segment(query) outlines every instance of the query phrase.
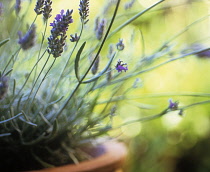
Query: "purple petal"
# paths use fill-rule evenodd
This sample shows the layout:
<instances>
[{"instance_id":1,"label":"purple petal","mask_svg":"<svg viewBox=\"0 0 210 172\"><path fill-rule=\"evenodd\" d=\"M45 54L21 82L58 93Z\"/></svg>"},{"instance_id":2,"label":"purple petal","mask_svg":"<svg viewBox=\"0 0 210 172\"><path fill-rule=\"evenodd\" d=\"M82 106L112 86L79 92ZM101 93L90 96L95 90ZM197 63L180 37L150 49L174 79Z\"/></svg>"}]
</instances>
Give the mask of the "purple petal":
<instances>
[{"instance_id":1,"label":"purple petal","mask_svg":"<svg viewBox=\"0 0 210 172\"><path fill-rule=\"evenodd\" d=\"M59 14L57 14L55 18L55 20L59 21L61 19L61 15Z\"/></svg>"},{"instance_id":2,"label":"purple petal","mask_svg":"<svg viewBox=\"0 0 210 172\"><path fill-rule=\"evenodd\" d=\"M126 67L119 65L117 67L116 65L116 70L119 72L125 71L125 73L127 69L128 71L128 67L126 65Z\"/></svg>"},{"instance_id":3,"label":"purple petal","mask_svg":"<svg viewBox=\"0 0 210 172\"><path fill-rule=\"evenodd\" d=\"M64 12L63 8L60 13L61 15L62 17L64 13Z\"/></svg>"}]
</instances>

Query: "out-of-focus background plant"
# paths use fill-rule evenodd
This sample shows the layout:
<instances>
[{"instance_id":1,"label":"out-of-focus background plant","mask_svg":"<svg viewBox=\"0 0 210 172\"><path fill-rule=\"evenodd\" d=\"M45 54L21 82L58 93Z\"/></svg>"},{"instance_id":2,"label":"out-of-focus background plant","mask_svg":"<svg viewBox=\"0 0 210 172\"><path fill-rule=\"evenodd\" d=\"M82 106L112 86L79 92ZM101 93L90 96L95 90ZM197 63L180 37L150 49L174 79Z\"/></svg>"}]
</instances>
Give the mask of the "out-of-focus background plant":
<instances>
[{"instance_id":1,"label":"out-of-focus background plant","mask_svg":"<svg viewBox=\"0 0 210 172\"><path fill-rule=\"evenodd\" d=\"M130 155L128 169L129 172L137 172L141 171L150 172L164 171L167 172L202 171L206 172L210 170L209 160L210 160L209 144L210 130L210 120L209 116L210 108L209 104L193 107L183 112L183 116L177 116L178 112L169 114L159 119L145 123L137 123L124 128L123 132L123 136L132 138L128 143L130 150ZM128 33L131 28L138 32L142 32L144 45L140 44L135 50L136 54L147 55L157 49L169 40L171 40L170 44L175 51L171 52L171 57L178 53L185 53L193 49L200 47L209 47L210 26L209 13L209 1L195 0L190 1L184 0L178 0L176 1L171 0L163 2L161 6L142 16L139 20L134 22L130 27L124 30L124 34ZM209 99L210 83L209 77L210 71L209 67L210 63L209 54L209 50L203 54L193 55L188 57L163 66L154 71L149 72L140 76L142 88L134 92L135 102L129 102L129 105L123 104L122 113L124 117L133 119L140 114L146 114L151 111L146 109L148 108L157 113L166 106L167 101L170 97L180 102L180 105L185 105L199 101L204 101ZM131 13L140 8L147 6L151 1L140 1L135 1L133 8L128 10ZM127 109L135 103L141 108L133 107L133 111ZM175 35L180 35L177 37L172 37Z\"/></svg>"},{"instance_id":2,"label":"out-of-focus background plant","mask_svg":"<svg viewBox=\"0 0 210 172\"><path fill-rule=\"evenodd\" d=\"M96 114L106 107L106 103L114 102L111 124L115 129L108 134L126 140L129 150L129 156L126 164L125 171L132 172L137 172L141 171L150 172L164 171L168 172L195 171L210 171L209 161L210 157L208 150L210 125L209 112L210 83L209 78L210 50L201 51L209 46L210 23L209 16L209 0L167 0L163 1L149 0L121 0L117 16L107 41L100 54L99 72L112 56L114 51L119 50L111 67L114 68L119 58L128 65L128 70L119 74L115 71L115 80L111 80L112 75L106 75L107 78L97 83L95 89L103 90L103 84L111 85L105 91L107 96L100 97L96 108L92 108ZM28 77L31 66L36 62L32 55L39 57L39 46L35 46L29 51L15 51L11 40L18 42L17 31L20 30L25 33L33 22L35 16L34 9L36 1L0 1L1 40L10 39L1 49L1 57L5 57L6 53L14 56L10 64L15 60L16 62L12 72L20 71L12 75L16 81L9 84L17 85ZM84 54L88 57L79 64L86 67L87 59L92 60L97 52L91 49L97 47L104 35L100 32L108 27L116 4L116 0L102 1L90 1L89 23L83 25L84 29L80 42L87 41L91 54ZM54 18L61 10L73 9L75 12L78 8L78 2L67 0L60 2L53 2L52 6L53 10L48 25L52 22ZM71 50L78 38L73 32L81 27L80 16L78 12L72 13L73 22L67 33L72 34L71 43L68 43L64 50L66 54ZM52 104L56 104L71 86L74 81L69 75L62 89L58 89L61 97L54 97ZM146 115L162 114L169 106L172 111L170 113L150 122L140 122ZM42 37L50 36L50 29L45 31L45 25L36 28L37 42L42 42ZM62 64L63 58L58 58L55 65L58 75L63 68ZM24 117L22 121L31 125L37 125ZM43 18L37 16L36 23L43 24ZM42 89L53 86L44 82ZM63 71L66 76L73 68ZM26 57L20 61L15 59L19 56ZM6 83L7 79L1 77L1 83ZM46 90L46 95L42 95L45 100L49 94ZM94 101L95 95L87 98ZM56 73L46 75L47 79ZM112 85L119 82L124 83L116 86ZM42 67L38 66L35 70L40 71ZM21 41L21 33L19 32L19 41ZM31 76L31 84L35 81ZM15 91L10 88L10 94ZM98 72L92 70L93 75ZM95 85L91 88L87 87L84 89L92 89ZM82 72L87 68L81 68ZM8 67L7 73L11 72ZM1 60L1 67L4 65ZM55 111L59 108L55 106ZM1 136L7 137L7 134ZM114 95L113 99L109 98Z\"/></svg>"}]
</instances>

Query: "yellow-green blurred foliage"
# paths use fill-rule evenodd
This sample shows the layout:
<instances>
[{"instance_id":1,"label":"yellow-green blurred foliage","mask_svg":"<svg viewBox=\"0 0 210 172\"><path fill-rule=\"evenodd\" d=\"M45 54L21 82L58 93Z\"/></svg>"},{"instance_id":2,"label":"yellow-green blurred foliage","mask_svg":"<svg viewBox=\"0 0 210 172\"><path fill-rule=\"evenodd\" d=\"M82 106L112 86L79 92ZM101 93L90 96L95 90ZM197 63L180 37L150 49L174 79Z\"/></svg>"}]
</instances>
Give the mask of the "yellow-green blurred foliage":
<instances>
[{"instance_id":1,"label":"yellow-green blurred foliage","mask_svg":"<svg viewBox=\"0 0 210 172\"><path fill-rule=\"evenodd\" d=\"M183 166L181 158L188 154L205 139L209 138L210 130L210 105L206 104L193 107L183 112L183 116L179 116L177 112L170 113L158 119L144 123L136 123L121 127L121 128L111 132L112 136L119 136L126 140L129 148L129 154L126 165L125 171L130 172L170 172L175 171L180 172ZM122 77L128 75L135 63L137 63L141 57L150 55L176 34L185 29L187 29L169 44L175 46L171 57L179 55L194 43L198 43L208 47L209 43L210 25L210 17L203 20L188 28L187 26L208 14L210 9L209 0L166 0L161 5L143 15L124 28L110 39L102 51L101 55L106 57L109 47L109 43L116 44L121 37L124 40L125 48L122 52L119 52L118 57L128 64L129 71L121 74ZM182 106L208 99L208 97L184 96L185 95L203 93L210 93L210 58L200 58L194 55L167 64L138 76L140 83L140 87L131 90L125 95L127 99L118 103L116 116L113 119L113 125L117 126L121 123L149 115L157 114L167 107L169 98L179 101L179 105ZM112 0L90 0L90 22L87 26L91 34L86 34L84 38L89 38L91 42L91 36L94 32L95 17L106 18L109 23L113 11ZM112 30L134 15L157 2L157 0L135 0L133 6L125 11L124 6L133 0L122 0L116 22ZM53 1L53 16L48 23L51 23L54 17L61 9L74 9L73 17L74 21L68 31L70 35L79 25L78 0L64 0L60 1ZM197 162L192 161L195 167L191 169L192 164L188 163L185 172L190 171L205 172L210 171L210 167L209 163L210 155L208 151L199 151L203 153L192 154L192 160L194 155L199 156ZM118 91L127 90L132 86L136 78L130 78ZM30 6L27 1L23 1L22 7L26 10L34 10L35 0ZM144 65L145 69L158 64L169 59L168 58L162 58L151 64ZM19 26L26 29L26 24L31 23L31 19L36 15L32 12L27 18L25 25ZM1 33L0 36L5 38L8 36ZM205 144L202 148L210 150ZM108 98L109 91L113 91L111 86L107 94ZM97 110L104 105L99 105ZM42 34L40 29L37 33ZM23 10L20 15L25 12Z\"/></svg>"}]
</instances>

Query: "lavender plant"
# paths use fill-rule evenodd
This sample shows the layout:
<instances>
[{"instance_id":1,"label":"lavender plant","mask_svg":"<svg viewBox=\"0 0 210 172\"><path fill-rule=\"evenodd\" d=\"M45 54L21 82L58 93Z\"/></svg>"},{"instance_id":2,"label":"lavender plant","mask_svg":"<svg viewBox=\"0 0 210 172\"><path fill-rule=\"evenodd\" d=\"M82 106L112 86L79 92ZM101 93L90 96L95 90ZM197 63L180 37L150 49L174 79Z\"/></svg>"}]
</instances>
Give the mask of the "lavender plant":
<instances>
[{"instance_id":1,"label":"lavender plant","mask_svg":"<svg viewBox=\"0 0 210 172\"><path fill-rule=\"evenodd\" d=\"M160 117L171 111L179 111L181 115L186 108L203 103L210 103L210 100L204 102L200 102L185 106L179 107L177 102L170 100L168 106L160 113L113 126L112 120L117 110L116 106L121 100L125 100L130 90L135 89L134 85L124 89L127 83L136 78L141 74L157 68L163 65L188 56L208 51L210 48L205 48L199 49L170 58L164 58L173 51L172 47L170 43L181 34L185 32L185 29L165 43L151 55L140 57L137 63L133 63L120 54L124 51L127 51L123 38L116 38L115 35L125 27L145 13L162 3L165 0L161 0L151 6L136 14L117 27L113 29L113 25L120 7L120 0L115 1L115 8L111 17L106 19L105 16L100 16L101 20L97 17L92 23L96 22L96 26L92 35L88 29L90 8L90 4L89 0L81 0L78 5L79 9L78 11L70 9L65 10L61 9L59 14L54 17L53 21L49 24L52 17L53 7L53 0L37 0L34 8L34 21L27 27L27 31L24 31L25 20L25 15L21 16L20 1L16 1L15 9L18 17L5 15L4 24L0 26L2 31L9 25L8 21L14 20L14 26L9 29L7 34L0 34L0 106L0 147L1 151L0 160L0 167L11 171L30 170L56 166L71 163L77 163L87 157L85 156L80 156L83 151L79 148L85 144L89 143L97 138L106 134L111 130L135 122L146 121ZM80 17L80 25L79 29L74 30L70 28L77 20L72 18L73 13L77 13ZM38 22L39 17L44 19L43 29ZM155 62L163 58L165 61L158 64ZM3 1L0 6L7 5L6 1ZM40 28L44 30L42 34L39 34ZM110 47L106 54L106 47ZM5 12L5 8L0 14ZM102 98L107 100L102 101Z\"/></svg>"}]
</instances>

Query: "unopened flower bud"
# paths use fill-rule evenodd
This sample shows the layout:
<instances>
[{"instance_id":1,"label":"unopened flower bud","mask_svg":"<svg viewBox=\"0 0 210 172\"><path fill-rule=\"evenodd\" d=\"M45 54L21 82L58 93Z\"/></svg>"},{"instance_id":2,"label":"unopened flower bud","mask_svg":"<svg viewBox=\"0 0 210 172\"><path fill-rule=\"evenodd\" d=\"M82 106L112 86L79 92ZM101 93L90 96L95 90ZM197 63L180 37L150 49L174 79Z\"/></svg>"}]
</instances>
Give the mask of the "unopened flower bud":
<instances>
[{"instance_id":1,"label":"unopened flower bud","mask_svg":"<svg viewBox=\"0 0 210 172\"><path fill-rule=\"evenodd\" d=\"M126 72L128 69L128 67L126 63L121 63L124 62L119 59L116 66L115 67L118 72L122 72L122 71Z\"/></svg>"},{"instance_id":2,"label":"unopened flower bud","mask_svg":"<svg viewBox=\"0 0 210 172\"><path fill-rule=\"evenodd\" d=\"M121 51L125 48L125 46L123 42L123 39L119 39L119 41L116 45L118 50Z\"/></svg>"},{"instance_id":3,"label":"unopened flower bud","mask_svg":"<svg viewBox=\"0 0 210 172\"><path fill-rule=\"evenodd\" d=\"M99 24L99 20L97 17L96 22L95 30L96 34L96 38L99 40L101 40L104 34L105 27L106 23L106 20L104 19L101 20Z\"/></svg>"},{"instance_id":4,"label":"unopened flower bud","mask_svg":"<svg viewBox=\"0 0 210 172\"><path fill-rule=\"evenodd\" d=\"M106 78L109 83L112 79L112 74L111 70L113 69L109 68L107 73L106 74Z\"/></svg>"},{"instance_id":5,"label":"unopened flower bud","mask_svg":"<svg viewBox=\"0 0 210 172\"><path fill-rule=\"evenodd\" d=\"M70 37L71 37L70 40L72 42L77 42L79 39L80 38L77 34L76 32L75 35L71 34Z\"/></svg>"},{"instance_id":6,"label":"unopened flower bud","mask_svg":"<svg viewBox=\"0 0 210 172\"><path fill-rule=\"evenodd\" d=\"M99 66L100 56L98 56L91 69L92 74L95 75L97 73ZM93 56L89 56L91 57L89 58L91 63L93 60ZM94 55L94 57L95 57L95 56Z\"/></svg>"},{"instance_id":7,"label":"unopened flower bud","mask_svg":"<svg viewBox=\"0 0 210 172\"><path fill-rule=\"evenodd\" d=\"M178 102L173 102L172 99L169 99L169 109L173 110L177 110L178 108Z\"/></svg>"}]
</instances>

